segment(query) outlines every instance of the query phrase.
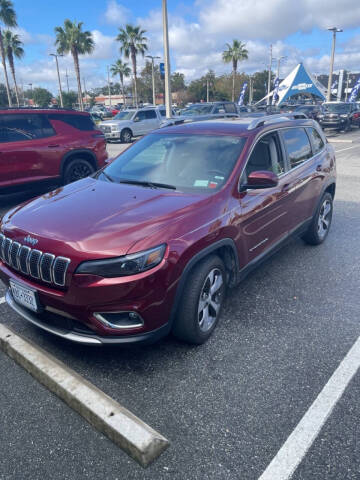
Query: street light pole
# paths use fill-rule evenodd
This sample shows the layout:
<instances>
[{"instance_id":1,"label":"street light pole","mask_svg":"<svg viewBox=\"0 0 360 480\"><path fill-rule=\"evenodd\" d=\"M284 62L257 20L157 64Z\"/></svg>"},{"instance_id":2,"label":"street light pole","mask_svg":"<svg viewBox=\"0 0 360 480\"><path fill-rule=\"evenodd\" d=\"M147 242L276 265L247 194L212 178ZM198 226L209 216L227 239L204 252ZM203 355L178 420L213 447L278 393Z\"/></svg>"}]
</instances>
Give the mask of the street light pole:
<instances>
[{"instance_id":1,"label":"street light pole","mask_svg":"<svg viewBox=\"0 0 360 480\"><path fill-rule=\"evenodd\" d=\"M66 70L66 74L65 77L66 75L67 89L68 94L69 92L69 82L68 78L69 78L67 71L67 68Z\"/></svg>"},{"instance_id":2,"label":"street light pole","mask_svg":"<svg viewBox=\"0 0 360 480\"><path fill-rule=\"evenodd\" d=\"M162 0L162 11L163 29L164 51L165 75L165 97L166 115L167 119L172 117L171 105L172 105L171 93L170 72L170 62L169 49L168 26L167 4L167 0Z\"/></svg>"},{"instance_id":3,"label":"street light pole","mask_svg":"<svg viewBox=\"0 0 360 480\"><path fill-rule=\"evenodd\" d=\"M270 97L271 85L272 67L272 45L270 45L270 56L269 67L268 76L267 95L267 105L270 105Z\"/></svg>"},{"instance_id":4,"label":"street light pole","mask_svg":"<svg viewBox=\"0 0 360 480\"><path fill-rule=\"evenodd\" d=\"M109 66L107 66L108 82L108 86L109 102L109 103L110 108L112 104L111 97L111 90L110 77Z\"/></svg>"},{"instance_id":5,"label":"street light pole","mask_svg":"<svg viewBox=\"0 0 360 480\"><path fill-rule=\"evenodd\" d=\"M335 27L330 27L332 28L328 28L328 30L333 32L332 47L331 56L330 67L328 83L327 98L328 103L331 99L331 91L332 79L334 62L334 58L336 42L336 33L344 31L342 29Z\"/></svg>"},{"instance_id":6,"label":"street light pole","mask_svg":"<svg viewBox=\"0 0 360 480\"><path fill-rule=\"evenodd\" d=\"M62 109L63 107L63 103L62 90L60 77L58 61L58 57L61 56L61 57L64 55L60 54L54 54L52 53L48 55L55 57L56 63L57 73L58 79L59 89L60 105Z\"/></svg>"},{"instance_id":7,"label":"street light pole","mask_svg":"<svg viewBox=\"0 0 360 480\"><path fill-rule=\"evenodd\" d=\"M153 101L153 105L156 106L156 100L155 88L155 84L154 65L154 59L159 59L162 57L156 56L146 55L146 57L151 59L152 71L152 83Z\"/></svg>"},{"instance_id":8,"label":"street light pole","mask_svg":"<svg viewBox=\"0 0 360 480\"><path fill-rule=\"evenodd\" d=\"M284 56L282 56L278 58L277 61L277 78L280 78L280 64L282 59L286 59L288 57Z\"/></svg>"}]
</instances>

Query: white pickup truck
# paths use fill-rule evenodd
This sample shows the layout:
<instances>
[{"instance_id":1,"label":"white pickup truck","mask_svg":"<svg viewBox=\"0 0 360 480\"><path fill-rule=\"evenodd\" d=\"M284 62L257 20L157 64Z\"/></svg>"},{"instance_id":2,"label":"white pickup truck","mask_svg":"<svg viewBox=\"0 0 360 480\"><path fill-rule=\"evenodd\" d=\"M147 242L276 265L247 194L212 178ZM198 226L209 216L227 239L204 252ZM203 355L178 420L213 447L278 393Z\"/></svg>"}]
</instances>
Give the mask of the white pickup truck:
<instances>
[{"instance_id":1,"label":"white pickup truck","mask_svg":"<svg viewBox=\"0 0 360 480\"><path fill-rule=\"evenodd\" d=\"M145 107L143 108L124 110L118 113L113 119L101 122L98 126L105 135L106 140L120 141L124 143L130 143L133 137L141 136L161 127L167 126L184 122L178 116L167 120L165 107Z\"/></svg>"}]
</instances>

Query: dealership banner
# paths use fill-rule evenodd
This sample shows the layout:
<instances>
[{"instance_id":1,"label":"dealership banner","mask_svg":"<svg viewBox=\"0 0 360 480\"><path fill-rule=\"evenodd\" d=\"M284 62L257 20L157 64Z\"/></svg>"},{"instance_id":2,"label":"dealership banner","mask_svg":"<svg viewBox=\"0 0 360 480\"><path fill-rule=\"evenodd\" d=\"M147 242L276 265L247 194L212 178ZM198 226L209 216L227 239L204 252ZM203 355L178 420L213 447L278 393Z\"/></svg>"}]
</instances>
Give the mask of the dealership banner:
<instances>
[{"instance_id":1,"label":"dealership banner","mask_svg":"<svg viewBox=\"0 0 360 480\"><path fill-rule=\"evenodd\" d=\"M238 104L239 106L243 105L244 101L245 91L246 93L247 85L248 85L246 81L243 85L242 90L239 97Z\"/></svg>"},{"instance_id":2,"label":"dealership banner","mask_svg":"<svg viewBox=\"0 0 360 480\"><path fill-rule=\"evenodd\" d=\"M360 88L360 78L359 78L352 90L350 95L348 99L348 102L354 102L356 99L358 95Z\"/></svg>"},{"instance_id":3,"label":"dealership banner","mask_svg":"<svg viewBox=\"0 0 360 480\"><path fill-rule=\"evenodd\" d=\"M274 82L274 88L273 92L272 105L276 105L277 100L278 102L279 97L278 92L279 88L280 80L277 76Z\"/></svg>"}]
</instances>

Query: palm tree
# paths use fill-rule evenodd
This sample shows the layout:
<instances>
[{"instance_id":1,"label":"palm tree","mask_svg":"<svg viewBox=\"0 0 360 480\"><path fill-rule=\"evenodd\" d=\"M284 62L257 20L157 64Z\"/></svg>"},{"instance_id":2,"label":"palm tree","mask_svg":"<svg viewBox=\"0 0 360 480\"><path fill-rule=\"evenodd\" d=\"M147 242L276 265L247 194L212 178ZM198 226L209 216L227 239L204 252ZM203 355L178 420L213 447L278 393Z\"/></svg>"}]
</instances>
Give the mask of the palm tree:
<instances>
[{"instance_id":1,"label":"palm tree","mask_svg":"<svg viewBox=\"0 0 360 480\"><path fill-rule=\"evenodd\" d=\"M118 59L115 64L112 65L110 69L113 76L114 76L118 74L119 75L123 98L123 104L125 107L125 101L124 82L124 78L126 78L130 76L131 72L131 70L127 63L122 61L121 59Z\"/></svg>"},{"instance_id":2,"label":"palm tree","mask_svg":"<svg viewBox=\"0 0 360 480\"><path fill-rule=\"evenodd\" d=\"M135 103L137 106L137 81L136 60L136 56L140 53L143 57L147 49L147 39L144 35L147 31L142 30L140 26L133 26L128 24L123 28L119 28L120 33L118 35L116 39L118 41L121 43L120 49L120 53L124 53L125 58L131 58L133 70L134 80L134 87Z\"/></svg>"},{"instance_id":3,"label":"palm tree","mask_svg":"<svg viewBox=\"0 0 360 480\"><path fill-rule=\"evenodd\" d=\"M232 62L233 68L232 75L233 73L232 90L232 102L235 98L235 81L237 70L238 62L243 60L248 59L248 50L245 48L246 44L238 40L234 39L231 46L228 42L226 45L227 49L223 52L222 56L224 63L228 63Z\"/></svg>"},{"instance_id":4,"label":"palm tree","mask_svg":"<svg viewBox=\"0 0 360 480\"><path fill-rule=\"evenodd\" d=\"M75 73L76 73L78 88L79 105L81 110L83 110L83 102L80 76L79 55L90 54L93 52L95 46L91 31L82 31L83 22L73 22L68 19L64 20L64 27L55 27L56 39L55 44L57 47L57 54L66 54L71 53L74 61Z\"/></svg>"},{"instance_id":5,"label":"palm tree","mask_svg":"<svg viewBox=\"0 0 360 480\"><path fill-rule=\"evenodd\" d=\"M21 59L24 55L23 43L20 39L18 34L13 34L10 30L6 30L3 35L4 47L5 53L7 57L11 71L14 83L15 89L16 98L18 107L20 106L19 97L18 87L17 85L15 72L14 57Z\"/></svg>"},{"instance_id":6,"label":"palm tree","mask_svg":"<svg viewBox=\"0 0 360 480\"><path fill-rule=\"evenodd\" d=\"M17 23L16 14L11 0L0 0L0 50L5 79L8 101L9 107L13 106L12 105L11 96L8 77L7 73L6 62L6 55L4 47L3 36L1 26L16 27Z\"/></svg>"}]
</instances>

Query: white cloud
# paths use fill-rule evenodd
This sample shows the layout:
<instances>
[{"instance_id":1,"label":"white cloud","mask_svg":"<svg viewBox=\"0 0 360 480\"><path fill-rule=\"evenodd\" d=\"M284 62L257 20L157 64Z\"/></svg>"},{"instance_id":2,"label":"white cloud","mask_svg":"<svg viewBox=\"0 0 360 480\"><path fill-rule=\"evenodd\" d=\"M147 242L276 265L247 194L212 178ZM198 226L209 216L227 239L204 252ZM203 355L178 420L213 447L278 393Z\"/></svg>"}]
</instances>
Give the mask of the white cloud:
<instances>
[{"instance_id":1,"label":"white cloud","mask_svg":"<svg viewBox=\"0 0 360 480\"><path fill-rule=\"evenodd\" d=\"M118 49L119 47L114 37L107 36L98 30L94 30L90 33L92 33L93 39L95 43L95 49L91 57L92 59L96 59L100 60L114 58L118 55Z\"/></svg>"},{"instance_id":2,"label":"white cloud","mask_svg":"<svg viewBox=\"0 0 360 480\"><path fill-rule=\"evenodd\" d=\"M342 0L340 5L338 0L254 0L214 0L210 2L205 0L198 0L197 5L200 10L199 19L206 33L219 35L220 34L234 35L246 39L262 39L267 40L282 39L297 31L309 32L314 28L324 28L334 25L345 28L357 27L360 23L360 2L356 0Z\"/></svg>"},{"instance_id":3,"label":"white cloud","mask_svg":"<svg viewBox=\"0 0 360 480\"><path fill-rule=\"evenodd\" d=\"M126 7L119 3L115 0L110 0L107 4L107 8L105 12L104 17L106 23L118 26L120 26L127 22L130 16L130 11Z\"/></svg>"}]
</instances>

